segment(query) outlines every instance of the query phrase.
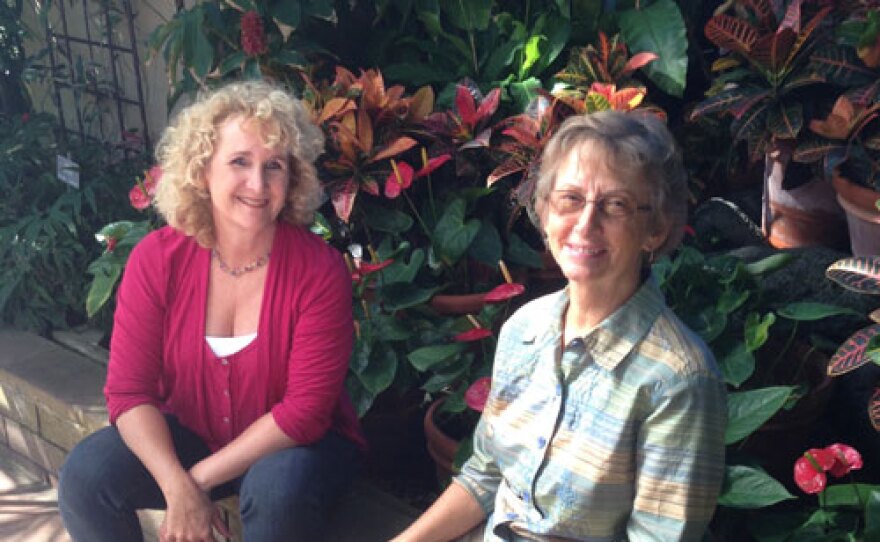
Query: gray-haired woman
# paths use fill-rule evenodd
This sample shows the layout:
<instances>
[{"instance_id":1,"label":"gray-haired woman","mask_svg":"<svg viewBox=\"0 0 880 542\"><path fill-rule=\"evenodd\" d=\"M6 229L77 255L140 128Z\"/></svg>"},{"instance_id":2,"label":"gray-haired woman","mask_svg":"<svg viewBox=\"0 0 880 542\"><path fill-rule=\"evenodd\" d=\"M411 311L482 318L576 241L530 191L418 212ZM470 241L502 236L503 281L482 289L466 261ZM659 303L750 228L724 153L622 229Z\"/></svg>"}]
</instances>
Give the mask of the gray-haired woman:
<instances>
[{"instance_id":1,"label":"gray-haired woman","mask_svg":"<svg viewBox=\"0 0 880 542\"><path fill-rule=\"evenodd\" d=\"M474 453L445 493L394 542L451 540L461 536L488 541L511 540L609 541L628 540L700 540L713 513L724 467L725 389L714 359L704 343L670 311L649 271L655 256L672 250L680 240L686 214L686 176L673 138L663 123L652 117L609 111L567 119L544 150L534 206L549 248L569 283L566 288L525 305L508 320L501 331L493 371L492 390L474 437Z\"/></svg>"}]
</instances>

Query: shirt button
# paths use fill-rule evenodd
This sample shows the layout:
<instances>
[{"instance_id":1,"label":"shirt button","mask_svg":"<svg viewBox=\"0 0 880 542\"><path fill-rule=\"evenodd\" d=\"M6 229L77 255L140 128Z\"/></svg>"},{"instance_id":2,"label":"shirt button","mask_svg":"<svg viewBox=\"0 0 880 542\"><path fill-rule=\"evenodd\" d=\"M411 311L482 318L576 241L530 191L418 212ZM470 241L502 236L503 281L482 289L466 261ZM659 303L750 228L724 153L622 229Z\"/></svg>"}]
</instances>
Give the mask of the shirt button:
<instances>
[{"instance_id":1,"label":"shirt button","mask_svg":"<svg viewBox=\"0 0 880 542\"><path fill-rule=\"evenodd\" d=\"M539 437L537 440L537 445L539 449L543 449L545 447L546 443L546 439L543 437Z\"/></svg>"},{"instance_id":2,"label":"shirt button","mask_svg":"<svg viewBox=\"0 0 880 542\"><path fill-rule=\"evenodd\" d=\"M227 358L222 358L221 360L221 364L225 366L229 363Z\"/></svg>"},{"instance_id":3,"label":"shirt button","mask_svg":"<svg viewBox=\"0 0 880 542\"><path fill-rule=\"evenodd\" d=\"M223 422L227 424L231 422L230 421L229 417L224 417L223 420Z\"/></svg>"}]
</instances>

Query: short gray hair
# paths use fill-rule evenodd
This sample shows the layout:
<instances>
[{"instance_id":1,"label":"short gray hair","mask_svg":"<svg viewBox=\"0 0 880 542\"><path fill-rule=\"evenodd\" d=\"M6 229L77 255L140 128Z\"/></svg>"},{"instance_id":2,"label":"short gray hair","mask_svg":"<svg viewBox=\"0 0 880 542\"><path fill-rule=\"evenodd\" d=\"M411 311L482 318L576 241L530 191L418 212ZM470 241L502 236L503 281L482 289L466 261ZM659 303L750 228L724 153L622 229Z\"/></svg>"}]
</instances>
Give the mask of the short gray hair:
<instances>
[{"instance_id":1,"label":"short gray hair","mask_svg":"<svg viewBox=\"0 0 880 542\"><path fill-rule=\"evenodd\" d=\"M669 234L655 254L669 253L679 244L687 217L687 176L676 141L664 122L652 114L641 112L624 112L609 110L571 117L565 120L550 140L542 153L538 178L535 191L533 216L543 223L549 196L555 185L557 176L566 157L587 143L596 144L603 152L602 157L608 170L628 178L641 178L651 190L649 196L652 207L652 223L657 224L661 218L669 224ZM537 224L542 230L544 224Z\"/></svg>"}]
</instances>

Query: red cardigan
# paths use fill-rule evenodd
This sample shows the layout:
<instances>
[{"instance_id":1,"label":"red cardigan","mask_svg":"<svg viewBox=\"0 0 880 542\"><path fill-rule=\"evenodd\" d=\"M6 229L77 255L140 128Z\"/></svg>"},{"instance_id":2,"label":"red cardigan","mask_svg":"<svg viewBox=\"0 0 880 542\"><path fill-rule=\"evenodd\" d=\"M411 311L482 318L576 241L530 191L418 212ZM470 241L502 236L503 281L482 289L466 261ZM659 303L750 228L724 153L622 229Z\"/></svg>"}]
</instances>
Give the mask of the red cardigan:
<instances>
[{"instance_id":1,"label":"red cardigan","mask_svg":"<svg viewBox=\"0 0 880 542\"><path fill-rule=\"evenodd\" d=\"M149 234L133 249L118 291L105 395L112 424L126 410L147 403L175 416L216 451L235 438L257 419L269 411L280 428L299 445L315 443L331 428L364 448L365 443L355 411L343 387L353 340L350 276L339 253L307 230L279 222L271 250L256 339L241 352L219 359L205 341L205 317L211 254L194 240L167 226Z\"/></svg>"}]
</instances>

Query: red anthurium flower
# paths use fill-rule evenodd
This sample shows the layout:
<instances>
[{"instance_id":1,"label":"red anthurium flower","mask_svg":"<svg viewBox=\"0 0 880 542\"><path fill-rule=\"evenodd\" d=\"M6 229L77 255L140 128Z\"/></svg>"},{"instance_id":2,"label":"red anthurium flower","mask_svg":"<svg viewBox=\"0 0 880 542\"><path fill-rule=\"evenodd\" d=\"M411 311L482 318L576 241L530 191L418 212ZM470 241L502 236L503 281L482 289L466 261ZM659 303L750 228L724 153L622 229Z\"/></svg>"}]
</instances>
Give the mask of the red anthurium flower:
<instances>
[{"instance_id":1,"label":"red anthurium flower","mask_svg":"<svg viewBox=\"0 0 880 542\"><path fill-rule=\"evenodd\" d=\"M427 160L423 156L424 166L415 172L415 177L420 178L429 175L452 158L451 154L447 153Z\"/></svg>"},{"instance_id":2,"label":"red anthurium flower","mask_svg":"<svg viewBox=\"0 0 880 542\"><path fill-rule=\"evenodd\" d=\"M387 259L378 263L362 262L358 265L358 270L364 274L368 274L376 272L382 270L390 265L395 261L392 259Z\"/></svg>"},{"instance_id":3,"label":"red anthurium flower","mask_svg":"<svg viewBox=\"0 0 880 542\"><path fill-rule=\"evenodd\" d=\"M826 471L832 468L836 460L834 454L824 449L814 449L807 450L795 463L794 468L794 478L797 485L805 492L809 494L819 493L825 489L827 481Z\"/></svg>"},{"instance_id":4,"label":"red anthurium flower","mask_svg":"<svg viewBox=\"0 0 880 542\"><path fill-rule=\"evenodd\" d=\"M491 330L484 328L472 328L472 329L462 332L454 336L454 340L457 342L469 342L478 341L492 336Z\"/></svg>"},{"instance_id":5,"label":"red anthurium flower","mask_svg":"<svg viewBox=\"0 0 880 542\"><path fill-rule=\"evenodd\" d=\"M118 240L112 237L107 239L107 246L106 251L111 254L114 250L117 244Z\"/></svg>"},{"instance_id":6,"label":"red anthurium flower","mask_svg":"<svg viewBox=\"0 0 880 542\"><path fill-rule=\"evenodd\" d=\"M390 199L394 199L400 195L401 191L411 186L414 174L413 168L405 162L398 163L392 159L391 164L393 169L387 178L385 184L385 196Z\"/></svg>"},{"instance_id":7,"label":"red anthurium flower","mask_svg":"<svg viewBox=\"0 0 880 542\"><path fill-rule=\"evenodd\" d=\"M496 287L484 296L484 302L489 303L500 303L517 296L521 294L525 291L525 286L518 283L506 283Z\"/></svg>"},{"instance_id":8,"label":"red anthurium flower","mask_svg":"<svg viewBox=\"0 0 880 542\"><path fill-rule=\"evenodd\" d=\"M863 465L862 457L859 452L855 449L845 444L835 443L825 448L825 450L833 454L835 459L834 465L828 471L834 476L839 478L847 474L852 470L859 470Z\"/></svg>"},{"instance_id":9,"label":"red anthurium flower","mask_svg":"<svg viewBox=\"0 0 880 542\"><path fill-rule=\"evenodd\" d=\"M465 401L468 407L478 412L482 412L487 401L491 386L491 377L481 377L468 387L465 393Z\"/></svg>"}]
</instances>

